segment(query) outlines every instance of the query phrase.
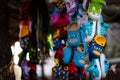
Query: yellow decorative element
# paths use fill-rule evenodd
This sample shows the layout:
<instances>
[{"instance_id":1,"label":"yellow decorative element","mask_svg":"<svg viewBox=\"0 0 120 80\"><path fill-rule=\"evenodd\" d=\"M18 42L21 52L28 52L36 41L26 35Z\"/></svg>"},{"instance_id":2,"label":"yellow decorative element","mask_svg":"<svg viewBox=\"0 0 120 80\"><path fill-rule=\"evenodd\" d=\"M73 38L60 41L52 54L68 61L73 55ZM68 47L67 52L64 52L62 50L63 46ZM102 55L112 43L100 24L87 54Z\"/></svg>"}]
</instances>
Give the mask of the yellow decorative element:
<instances>
[{"instance_id":1,"label":"yellow decorative element","mask_svg":"<svg viewBox=\"0 0 120 80\"><path fill-rule=\"evenodd\" d=\"M50 48L52 48L52 43L53 45L52 38L52 34L49 34L47 37L47 41L50 45Z\"/></svg>"},{"instance_id":2,"label":"yellow decorative element","mask_svg":"<svg viewBox=\"0 0 120 80\"><path fill-rule=\"evenodd\" d=\"M53 71L56 71L56 68L52 68Z\"/></svg>"},{"instance_id":3,"label":"yellow decorative element","mask_svg":"<svg viewBox=\"0 0 120 80\"><path fill-rule=\"evenodd\" d=\"M54 61L56 65L59 65L59 61L56 57L54 60Z\"/></svg>"},{"instance_id":4,"label":"yellow decorative element","mask_svg":"<svg viewBox=\"0 0 120 80\"><path fill-rule=\"evenodd\" d=\"M60 30L58 29L57 31L53 33L53 39L59 37L60 35Z\"/></svg>"},{"instance_id":5,"label":"yellow decorative element","mask_svg":"<svg viewBox=\"0 0 120 80\"><path fill-rule=\"evenodd\" d=\"M52 39L52 35L50 33L47 37L47 42L50 42Z\"/></svg>"},{"instance_id":6,"label":"yellow decorative element","mask_svg":"<svg viewBox=\"0 0 120 80\"><path fill-rule=\"evenodd\" d=\"M98 56L100 56L100 52L99 52L96 50L95 50L92 52Z\"/></svg>"},{"instance_id":7,"label":"yellow decorative element","mask_svg":"<svg viewBox=\"0 0 120 80\"><path fill-rule=\"evenodd\" d=\"M106 42L106 38L104 36L100 35L96 35L94 39L95 42L101 46L105 46Z\"/></svg>"},{"instance_id":8,"label":"yellow decorative element","mask_svg":"<svg viewBox=\"0 0 120 80\"><path fill-rule=\"evenodd\" d=\"M27 25L22 25L21 24L20 29L19 37L22 37L29 34L29 29Z\"/></svg>"},{"instance_id":9,"label":"yellow decorative element","mask_svg":"<svg viewBox=\"0 0 120 80\"><path fill-rule=\"evenodd\" d=\"M65 65L64 70L68 70L68 66L66 66Z\"/></svg>"}]
</instances>

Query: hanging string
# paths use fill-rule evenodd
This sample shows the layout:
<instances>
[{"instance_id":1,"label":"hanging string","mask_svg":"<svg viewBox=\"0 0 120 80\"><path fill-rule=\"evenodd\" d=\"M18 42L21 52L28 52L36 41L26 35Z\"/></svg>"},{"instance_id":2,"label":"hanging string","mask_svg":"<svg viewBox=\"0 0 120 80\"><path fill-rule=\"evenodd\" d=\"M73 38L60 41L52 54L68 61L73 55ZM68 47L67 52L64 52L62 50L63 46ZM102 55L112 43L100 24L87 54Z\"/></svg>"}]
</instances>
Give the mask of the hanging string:
<instances>
[{"instance_id":1,"label":"hanging string","mask_svg":"<svg viewBox=\"0 0 120 80\"><path fill-rule=\"evenodd\" d=\"M37 48L38 54L37 54L39 59L40 59L40 55L41 51L40 46L40 39L39 41L40 37L40 27L41 21L40 23L41 19L40 21L40 15L38 5L37 7L37 25L36 34L37 44Z\"/></svg>"}]
</instances>

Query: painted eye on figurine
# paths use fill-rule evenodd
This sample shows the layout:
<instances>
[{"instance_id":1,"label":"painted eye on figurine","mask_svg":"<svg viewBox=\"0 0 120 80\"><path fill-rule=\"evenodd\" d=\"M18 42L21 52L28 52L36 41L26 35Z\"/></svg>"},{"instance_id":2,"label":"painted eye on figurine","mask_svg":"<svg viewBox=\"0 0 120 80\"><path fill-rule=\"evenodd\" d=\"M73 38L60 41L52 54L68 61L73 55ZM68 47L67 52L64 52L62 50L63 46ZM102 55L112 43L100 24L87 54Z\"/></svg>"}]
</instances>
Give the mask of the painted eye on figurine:
<instances>
[{"instance_id":1,"label":"painted eye on figurine","mask_svg":"<svg viewBox=\"0 0 120 80\"><path fill-rule=\"evenodd\" d=\"M76 51L79 51L77 50L79 49L75 48Z\"/></svg>"},{"instance_id":2,"label":"painted eye on figurine","mask_svg":"<svg viewBox=\"0 0 120 80\"><path fill-rule=\"evenodd\" d=\"M82 52L84 52L84 49L81 49Z\"/></svg>"},{"instance_id":3,"label":"painted eye on figurine","mask_svg":"<svg viewBox=\"0 0 120 80\"><path fill-rule=\"evenodd\" d=\"M93 23L94 22L90 22L91 26Z\"/></svg>"},{"instance_id":4,"label":"painted eye on figurine","mask_svg":"<svg viewBox=\"0 0 120 80\"><path fill-rule=\"evenodd\" d=\"M78 37L78 34L76 34L75 37Z\"/></svg>"},{"instance_id":5,"label":"painted eye on figurine","mask_svg":"<svg viewBox=\"0 0 120 80\"><path fill-rule=\"evenodd\" d=\"M94 65L95 68L97 68L97 65Z\"/></svg>"},{"instance_id":6,"label":"painted eye on figurine","mask_svg":"<svg viewBox=\"0 0 120 80\"><path fill-rule=\"evenodd\" d=\"M102 25L104 25L103 21L101 24Z\"/></svg>"},{"instance_id":7,"label":"painted eye on figurine","mask_svg":"<svg viewBox=\"0 0 120 80\"><path fill-rule=\"evenodd\" d=\"M81 56L78 57L81 58Z\"/></svg>"},{"instance_id":8,"label":"painted eye on figurine","mask_svg":"<svg viewBox=\"0 0 120 80\"><path fill-rule=\"evenodd\" d=\"M102 42L101 45L104 45Z\"/></svg>"}]
</instances>

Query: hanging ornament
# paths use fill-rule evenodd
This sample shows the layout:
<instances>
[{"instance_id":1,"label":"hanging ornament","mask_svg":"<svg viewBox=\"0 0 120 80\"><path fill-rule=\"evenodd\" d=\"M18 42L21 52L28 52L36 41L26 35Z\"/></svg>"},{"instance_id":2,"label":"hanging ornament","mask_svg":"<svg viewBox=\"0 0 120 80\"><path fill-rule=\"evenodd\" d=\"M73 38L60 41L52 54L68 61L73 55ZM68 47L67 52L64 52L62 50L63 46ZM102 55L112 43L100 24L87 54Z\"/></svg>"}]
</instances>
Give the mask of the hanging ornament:
<instances>
[{"instance_id":1,"label":"hanging ornament","mask_svg":"<svg viewBox=\"0 0 120 80\"><path fill-rule=\"evenodd\" d=\"M26 20L22 20L20 23L20 30L19 35L21 48L23 49L27 49L28 48L29 40L29 28L27 23Z\"/></svg>"},{"instance_id":2,"label":"hanging ornament","mask_svg":"<svg viewBox=\"0 0 120 80\"><path fill-rule=\"evenodd\" d=\"M99 20L100 18L101 13L102 9L102 7L105 3L105 1L103 0L91 0L90 4L89 2L88 12L88 16L94 20Z\"/></svg>"}]
</instances>

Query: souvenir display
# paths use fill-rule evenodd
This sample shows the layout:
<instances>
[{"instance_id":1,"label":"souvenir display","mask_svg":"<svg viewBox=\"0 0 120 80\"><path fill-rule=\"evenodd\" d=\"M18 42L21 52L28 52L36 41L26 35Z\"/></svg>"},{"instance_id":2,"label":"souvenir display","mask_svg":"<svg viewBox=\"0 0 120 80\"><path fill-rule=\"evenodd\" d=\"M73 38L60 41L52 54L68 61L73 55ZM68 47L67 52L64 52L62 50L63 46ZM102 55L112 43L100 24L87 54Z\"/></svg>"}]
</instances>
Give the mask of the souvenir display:
<instances>
[{"instance_id":1,"label":"souvenir display","mask_svg":"<svg viewBox=\"0 0 120 80\"><path fill-rule=\"evenodd\" d=\"M19 56L20 57L19 64L21 66L24 79L29 80L30 78L34 80L35 77L31 78L31 74L36 74L36 66L40 61L40 56L41 58L41 63L44 63L44 59L46 59L46 54L49 55L49 53L50 49L54 50L55 54L54 59L55 64L52 68L53 76L53 80L86 80L86 73L88 72L92 80L101 80L101 78L105 78L108 72L109 67L109 63L104 53L103 49L104 49L107 42L106 36L106 32L110 26L108 23L104 22L104 20L102 14L102 7L105 3L105 1L103 0L53 0L53 7L51 13L47 12L47 8L45 2L45 0L40 0L40 5L36 4L36 7L32 3L31 5L31 0L25 0L25 1L24 5L19 8L20 15L19 30L19 35L20 45L23 50ZM87 57L90 62L90 66L89 64L86 68L86 59ZM25 59L28 52L29 54L29 61ZM39 9L32 9L33 6L38 8ZM45 8L46 12L43 10ZM42 54L37 54L40 53Z\"/></svg>"},{"instance_id":2,"label":"souvenir display","mask_svg":"<svg viewBox=\"0 0 120 80\"><path fill-rule=\"evenodd\" d=\"M89 72L90 76L91 79L96 80L101 80L101 78L105 78L109 68L109 63L105 56L105 54L103 54L103 50L107 42L105 33L110 26L109 24L104 22L102 15L102 7L105 3L105 1L103 0L55 0L54 2L55 4L51 14L50 13L50 18L51 26L54 27L53 32L54 30L53 37L53 49L56 53L55 54L55 59L57 59L59 64L59 66L57 65L55 66L53 71L53 75L56 75L56 76L54 76L54 80L61 80L59 79L66 80L85 80L86 78L85 73L86 75L86 71ZM89 66L87 67L85 67L86 63L85 62L85 58L87 55L88 54L90 62L91 62ZM74 66L74 70L72 71L72 69ZM65 73L65 77L63 73L63 71ZM57 75L60 78L56 78ZM64 70L65 67L69 67L65 69ZM64 44L61 42L64 41ZM76 78L74 77L75 75L76 77ZM66 32L62 32L63 31L64 31ZM61 31L62 33L60 34ZM72 74L71 71L73 72ZM66 74L67 72L67 76Z\"/></svg>"}]
</instances>

